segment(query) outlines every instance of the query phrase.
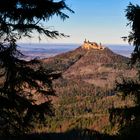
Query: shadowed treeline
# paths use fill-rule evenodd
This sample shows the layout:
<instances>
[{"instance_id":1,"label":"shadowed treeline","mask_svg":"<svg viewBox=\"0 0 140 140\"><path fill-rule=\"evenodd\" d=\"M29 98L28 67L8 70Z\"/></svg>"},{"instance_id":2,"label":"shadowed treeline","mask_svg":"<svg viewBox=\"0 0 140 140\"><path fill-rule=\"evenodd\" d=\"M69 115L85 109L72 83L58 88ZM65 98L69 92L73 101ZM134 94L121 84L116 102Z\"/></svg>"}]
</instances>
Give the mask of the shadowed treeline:
<instances>
[{"instance_id":1,"label":"shadowed treeline","mask_svg":"<svg viewBox=\"0 0 140 140\"><path fill-rule=\"evenodd\" d=\"M132 107L125 106L124 108L112 108L110 112L111 123L114 125L115 124L119 124L120 126L119 133L121 136L123 140L125 139L127 140L128 139L133 140L131 139L138 140L140 139L140 93L139 95L140 91L140 6L136 4L137 5L135 5L131 3L127 6L126 13L126 17L128 21L128 24L126 25L130 25L130 27L131 31L127 37L122 37L135 47L134 48L134 50L131 56L131 66L137 69L137 76L135 79L123 78L122 79L120 82L116 82L116 87L115 89L119 95L120 92L120 97L125 100L126 97L131 96L132 98L130 99L134 101L134 106Z\"/></svg>"},{"instance_id":2,"label":"shadowed treeline","mask_svg":"<svg viewBox=\"0 0 140 140\"><path fill-rule=\"evenodd\" d=\"M74 129L66 132L55 133L57 132L51 133L35 133L31 134L18 137L14 137L10 138L6 137L0 137L0 140L47 140L45 139L50 140L58 140L56 139L65 140L114 140L118 138L115 136L110 136L106 134L102 134L96 131L87 129Z\"/></svg>"}]
</instances>

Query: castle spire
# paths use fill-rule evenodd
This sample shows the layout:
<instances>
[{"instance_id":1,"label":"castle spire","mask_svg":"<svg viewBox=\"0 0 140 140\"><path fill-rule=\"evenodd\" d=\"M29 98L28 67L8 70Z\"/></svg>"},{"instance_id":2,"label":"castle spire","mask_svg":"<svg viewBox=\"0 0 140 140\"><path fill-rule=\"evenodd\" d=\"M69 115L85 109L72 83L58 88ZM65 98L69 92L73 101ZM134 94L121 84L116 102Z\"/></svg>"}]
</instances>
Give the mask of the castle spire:
<instances>
[{"instance_id":1,"label":"castle spire","mask_svg":"<svg viewBox=\"0 0 140 140\"><path fill-rule=\"evenodd\" d=\"M86 39L86 37L84 42L86 43L87 42Z\"/></svg>"}]
</instances>

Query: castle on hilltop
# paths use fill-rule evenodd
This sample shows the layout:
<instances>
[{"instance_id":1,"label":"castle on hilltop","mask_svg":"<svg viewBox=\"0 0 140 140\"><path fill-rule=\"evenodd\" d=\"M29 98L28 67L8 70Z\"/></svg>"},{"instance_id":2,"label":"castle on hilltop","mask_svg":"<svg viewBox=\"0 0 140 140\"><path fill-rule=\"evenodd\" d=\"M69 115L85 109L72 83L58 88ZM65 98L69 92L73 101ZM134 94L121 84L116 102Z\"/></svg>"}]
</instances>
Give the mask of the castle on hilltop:
<instances>
[{"instance_id":1,"label":"castle on hilltop","mask_svg":"<svg viewBox=\"0 0 140 140\"><path fill-rule=\"evenodd\" d=\"M100 42L99 46L96 42L85 41L87 40L85 38L84 45L83 43L82 48L90 50L89 49L103 50L104 50L104 48L101 44Z\"/></svg>"}]
</instances>

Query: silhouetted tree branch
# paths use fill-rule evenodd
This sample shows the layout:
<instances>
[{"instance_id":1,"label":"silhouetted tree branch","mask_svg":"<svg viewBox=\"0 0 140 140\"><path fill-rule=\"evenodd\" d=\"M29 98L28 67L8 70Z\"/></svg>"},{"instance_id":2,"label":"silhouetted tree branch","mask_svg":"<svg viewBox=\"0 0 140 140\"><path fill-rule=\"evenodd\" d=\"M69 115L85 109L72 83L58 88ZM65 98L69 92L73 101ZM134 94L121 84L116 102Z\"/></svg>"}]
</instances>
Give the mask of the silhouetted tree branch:
<instances>
[{"instance_id":1,"label":"silhouetted tree branch","mask_svg":"<svg viewBox=\"0 0 140 140\"><path fill-rule=\"evenodd\" d=\"M138 5L134 5L131 3L130 3L127 8L126 11L126 16L129 22L127 25L129 25L131 29L131 31L128 37L122 37L134 46L134 50L131 57L131 64L136 67L138 71L137 74L137 78L135 79L129 79L123 78L121 82L117 82L116 85L116 91L122 94L120 94L123 99L129 95L132 95L135 103L135 106L129 107L126 106L121 108L113 108L109 110L110 114L110 120L113 125L117 123L118 124L120 125L120 132L122 139L139 139L140 119L140 6Z\"/></svg>"},{"instance_id":2,"label":"silhouetted tree branch","mask_svg":"<svg viewBox=\"0 0 140 140\"><path fill-rule=\"evenodd\" d=\"M50 96L54 96L55 93L52 87L52 80L60 77L60 73L57 73L44 70L40 61L36 60L28 62L19 58L23 55L17 48L16 41L24 36L31 37L33 36L33 31L43 34L50 38L56 38L60 36L65 36L64 34L57 31L52 31L47 28L45 22L49 20L54 14L64 20L69 17L62 10L67 10L73 12L65 3L63 0L56 2L52 0L5 0L0 2L0 69L0 79L2 83L0 86L0 135L15 135L23 133L29 131L34 121L39 120L43 121L46 115L52 115L54 114ZM39 95L44 98L44 102L37 103L37 98L36 100L35 95Z\"/></svg>"}]
</instances>

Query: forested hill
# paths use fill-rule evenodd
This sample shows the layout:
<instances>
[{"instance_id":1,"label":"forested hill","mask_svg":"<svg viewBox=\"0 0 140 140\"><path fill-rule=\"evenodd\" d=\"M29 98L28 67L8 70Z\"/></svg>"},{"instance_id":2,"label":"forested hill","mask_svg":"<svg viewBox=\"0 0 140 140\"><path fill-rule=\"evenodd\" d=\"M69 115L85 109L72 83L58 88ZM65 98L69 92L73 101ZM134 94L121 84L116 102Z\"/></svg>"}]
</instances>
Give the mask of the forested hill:
<instances>
[{"instance_id":1,"label":"forested hill","mask_svg":"<svg viewBox=\"0 0 140 140\"><path fill-rule=\"evenodd\" d=\"M82 58L82 62L89 61L86 65L97 62L109 64L110 63L128 63L129 59L129 58L116 54L110 50L111 49L106 48L103 50L98 50L92 49L88 50L84 49L81 47L80 47L76 49L75 50L60 54L56 56L49 58L44 59L40 60L44 63L49 64L48 66L50 69L61 70L61 71L65 70L69 67L74 64L79 60Z\"/></svg>"},{"instance_id":2,"label":"forested hill","mask_svg":"<svg viewBox=\"0 0 140 140\"><path fill-rule=\"evenodd\" d=\"M43 62L44 68L48 70L52 70L56 72L62 72L62 77L54 81L54 88L56 92L57 97L53 98L53 106L54 104L56 114L54 118L51 118L48 122L50 126L49 131L58 131L61 124L61 131L65 131L77 128L81 128L86 129L96 130L103 133L109 133L107 134L115 133L114 129L110 129L109 122L108 113L108 109L112 107L113 104L115 108L116 107L126 105L114 94L115 80L123 76L127 76L134 77L136 73L136 71L130 68L128 64L129 62L129 58L116 54L106 47L104 50L100 50L90 49L88 50L80 47L72 51L58 55L54 57L41 60ZM128 101L129 106L132 103Z\"/></svg>"},{"instance_id":3,"label":"forested hill","mask_svg":"<svg viewBox=\"0 0 140 140\"><path fill-rule=\"evenodd\" d=\"M62 72L64 78L69 79L80 79L88 83L97 84L97 86L105 86L106 83L110 84L110 82L112 87L112 80L114 81L116 77L123 75L126 73L131 76L132 74L133 76L133 72L131 69L131 72L128 65L129 61L129 58L116 54L110 50L111 49L106 48L103 50L97 50L93 49L87 50L80 47L72 51L58 55L54 57L46 59L43 59L42 61L46 69Z\"/></svg>"},{"instance_id":4,"label":"forested hill","mask_svg":"<svg viewBox=\"0 0 140 140\"><path fill-rule=\"evenodd\" d=\"M60 54L53 57L48 58L40 60L44 63L44 65L46 64L47 65L46 68L48 69L52 69L56 71L60 71L62 72L66 70L72 65L74 64L82 57L87 53L87 51L83 49L80 47L76 49L75 50Z\"/></svg>"}]
</instances>

